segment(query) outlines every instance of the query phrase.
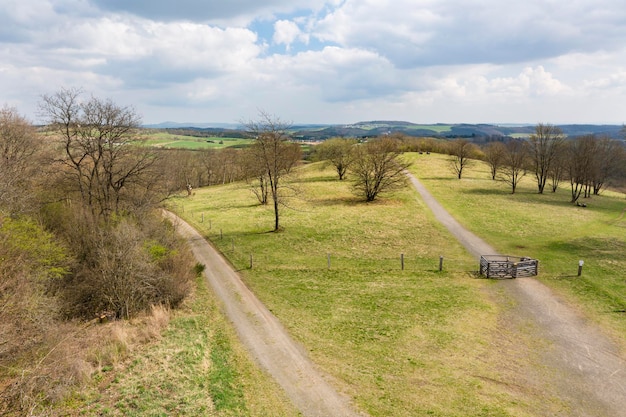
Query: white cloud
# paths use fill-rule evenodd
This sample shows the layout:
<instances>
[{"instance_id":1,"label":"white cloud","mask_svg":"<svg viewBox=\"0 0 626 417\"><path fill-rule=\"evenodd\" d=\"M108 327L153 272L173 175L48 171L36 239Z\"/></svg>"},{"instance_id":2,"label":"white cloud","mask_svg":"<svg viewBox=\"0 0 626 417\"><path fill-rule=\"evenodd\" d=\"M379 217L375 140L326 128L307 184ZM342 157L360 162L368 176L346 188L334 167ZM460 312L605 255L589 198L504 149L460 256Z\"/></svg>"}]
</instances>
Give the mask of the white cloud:
<instances>
[{"instance_id":1,"label":"white cloud","mask_svg":"<svg viewBox=\"0 0 626 417\"><path fill-rule=\"evenodd\" d=\"M594 0L505 2L500 0L244 0L227 1L183 0L175 2L160 0L6 0L0 14L0 86L5 100L31 114L39 95L64 86L79 86L92 93L136 105L148 122L162 119L235 121L261 108L284 114L286 119L315 122L338 122L381 117L423 121L543 121L560 122L557 118L590 122L601 119L621 122L626 80L626 11L621 0Z\"/></svg>"},{"instance_id":2,"label":"white cloud","mask_svg":"<svg viewBox=\"0 0 626 417\"><path fill-rule=\"evenodd\" d=\"M277 20L274 25L274 34L273 39L274 43L279 44L284 44L289 51L291 45L296 41L300 41L308 44L308 35L304 34L296 23L292 21L286 20Z\"/></svg>"}]
</instances>

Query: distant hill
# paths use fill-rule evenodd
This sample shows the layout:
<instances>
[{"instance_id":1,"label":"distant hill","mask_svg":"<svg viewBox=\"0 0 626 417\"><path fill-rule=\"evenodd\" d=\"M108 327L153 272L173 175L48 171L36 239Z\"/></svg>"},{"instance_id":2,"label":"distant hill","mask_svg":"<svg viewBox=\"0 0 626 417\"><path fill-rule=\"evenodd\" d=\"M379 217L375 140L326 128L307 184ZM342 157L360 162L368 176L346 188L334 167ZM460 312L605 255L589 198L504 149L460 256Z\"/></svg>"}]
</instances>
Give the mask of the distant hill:
<instances>
[{"instance_id":1,"label":"distant hill","mask_svg":"<svg viewBox=\"0 0 626 417\"><path fill-rule=\"evenodd\" d=\"M365 138L397 133L417 137L456 138L466 138L479 142L501 137L527 137L534 133L535 125L491 124L418 124L402 121L365 121L352 124L339 125L317 124L307 124L293 125L291 130L293 137L302 140L318 141L334 137L348 137ZM179 133L186 130L193 131L193 136L202 136L209 133L218 136L232 136L237 137L242 134L241 125L224 123L185 123L166 122L144 126L147 128L173 130ZM622 125L609 125L572 124L568 125L558 125L568 137L572 137L590 134L621 138Z\"/></svg>"},{"instance_id":2,"label":"distant hill","mask_svg":"<svg viewBox=\"0 0 626 417\"><path fill-rule=\"evenodd\" d=\"M194 123L190 122L188 123L184 123L167 121L156 124L152 124L142 125L146 128L157 129L170 129L193 128L210 128L231 129L233 130L240 129L241 125L233 123Z\"/></svg>"}]
</instances>

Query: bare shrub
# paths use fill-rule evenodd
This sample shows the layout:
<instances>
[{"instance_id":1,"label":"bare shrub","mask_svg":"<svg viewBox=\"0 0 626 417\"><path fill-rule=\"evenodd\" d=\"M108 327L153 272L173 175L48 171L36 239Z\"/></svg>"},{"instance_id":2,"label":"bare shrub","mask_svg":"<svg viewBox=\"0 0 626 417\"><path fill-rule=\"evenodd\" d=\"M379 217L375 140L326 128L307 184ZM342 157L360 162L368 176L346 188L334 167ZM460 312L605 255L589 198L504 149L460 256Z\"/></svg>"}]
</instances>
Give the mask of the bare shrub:
<instances>
[{"instance_id":1,"label":"bare shrub","mask_svg":"<svg viewBox=\"0 0 626 417\"><path fill-rule=\"evenodd\" d=\"M401 153L398 140L390 137L380 137L355 147L354 152L354 159L350 169L350 173L354 179L353 188L356 195L364 198L366 202L374 201L378 196L405 186L407 176L403 173L410 164L401 160Z\"/></svg>"},{"instance_id":2,"label":"bare shrub","mask_svg":"<svg viewBox=\"0 0 626 417\"><path fill-rule=\"evenodd\" d=\"M71 274L62 279L56 289L61 299L61 311L65 317L79 317L89 319L102 315L113 316L119 318L131 318L155 305L162 304L169 307L177 307L189 292L193 276L193 259L187 247L180 241L171 228L155 213L139 218L126 217L110 219L107 223L80 208L66 207L66 211L53 209L51 215L55 219L49 223L54 224L65 237L75 252L76 263Z\"/></svg>"}]
</instances>

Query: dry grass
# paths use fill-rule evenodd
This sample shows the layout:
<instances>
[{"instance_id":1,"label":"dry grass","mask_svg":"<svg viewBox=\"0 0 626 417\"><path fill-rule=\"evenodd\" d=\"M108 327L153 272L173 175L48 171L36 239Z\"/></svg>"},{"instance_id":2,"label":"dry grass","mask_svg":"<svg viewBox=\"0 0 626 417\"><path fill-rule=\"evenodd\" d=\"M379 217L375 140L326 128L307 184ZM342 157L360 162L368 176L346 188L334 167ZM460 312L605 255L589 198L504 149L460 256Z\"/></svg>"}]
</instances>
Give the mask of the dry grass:
<instances>
[{"instance_id":1,"label":"dry grass","mask_svg":"<svg viewBox=\"0 0 626 417\"><path fill-rule=\"evenodd\" d=\"M90 383L95 375L113 370L125 361L137 348L158 338L169 322L170 311L162 307L154 307L150 312L130 322L117 321L100 325L96 320L86 324L77 322L55 323L46 329L45 338L36 351L24 356L19 363L15 363L4 375L4 382L1 397L3 406L0 407L0 414L8 416L37 415L55 415L54 408L61 402Z\"/></svg>"}]
</instances>

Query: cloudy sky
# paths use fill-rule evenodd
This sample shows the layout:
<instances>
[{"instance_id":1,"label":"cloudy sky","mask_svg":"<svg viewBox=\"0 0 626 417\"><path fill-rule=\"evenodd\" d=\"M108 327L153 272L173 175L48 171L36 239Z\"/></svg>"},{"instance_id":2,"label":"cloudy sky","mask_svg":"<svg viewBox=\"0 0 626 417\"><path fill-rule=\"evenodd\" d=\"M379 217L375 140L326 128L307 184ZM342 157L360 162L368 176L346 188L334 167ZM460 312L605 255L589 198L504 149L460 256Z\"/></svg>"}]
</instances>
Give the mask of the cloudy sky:
<instances>
[{"instance_id":1,"label":"cloudy sky","mask_svg":"<svg viewBox=\"0 0 626 417\"><path fill-rule=\"evenodd\" d=\"M35 123L41 95L72 87L81 88L92 95L134 107L147 124L165 121L233 123L256 118L260 109L294 123L350 123L368 120L403 120L418 123L626 123L626 7L621 0L143 0L0 0L0 105L12 106Z\"/></svg>"}]
</instances>

